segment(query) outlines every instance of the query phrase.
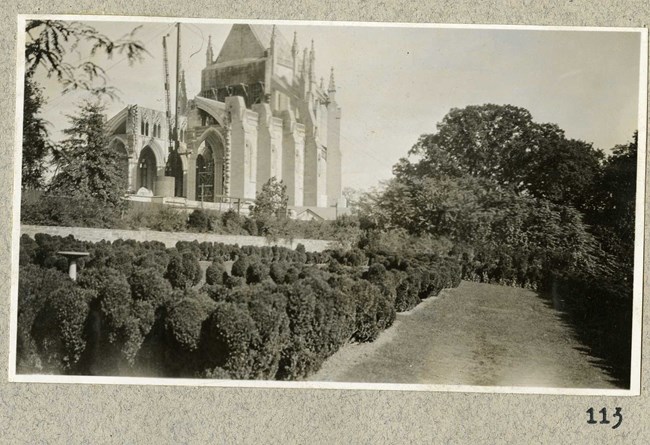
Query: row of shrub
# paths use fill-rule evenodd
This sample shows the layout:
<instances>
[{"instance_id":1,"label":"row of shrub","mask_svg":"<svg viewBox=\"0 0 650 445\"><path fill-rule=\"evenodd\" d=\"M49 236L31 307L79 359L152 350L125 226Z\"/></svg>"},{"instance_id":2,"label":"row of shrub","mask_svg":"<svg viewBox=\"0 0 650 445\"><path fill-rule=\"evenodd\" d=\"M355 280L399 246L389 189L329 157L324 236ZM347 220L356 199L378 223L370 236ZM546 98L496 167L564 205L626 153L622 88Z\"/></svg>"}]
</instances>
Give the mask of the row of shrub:
<instances>
[{"instance_id":1,"label":"row of shrub","mask_svg":"<svg viewBox=\"0 0 650 445\"><path fill-rule=\"evenodd\" d=\"M436 255L400 255L354 249L347 251L306 252L302 246L294 250L277 247L243 247L206 243L179 243L171 250L157 242L122 241L93 243L39 234L33 238L21 237L18 325L18 372L106 375L131 375L252 379L301 379L319 369L323 361L348 341L370 342L394 322L396 312L410 310L422 300L460 282L461 268L456 260ZM75 283L66 276L67 262L57 254L58 250L84 250L91 254L81 265L78 279ZM203 274L200 261L211 262Z\"/></svg>"},{"instance_id":2,"label":"row of shrub","mask_svg":"<svg viewBox=\"0 0 650 445\"><path fill-rule=\"evenodd\" d=\"M349 247L357 242L361 233L357 219L353 217L343 216L333 221L303 221L286 218L256 218L243 215L232 209L222 212L212 210L196 209L190 213L167 206L131 202L125 201L120 207L108 208L93 200L77 196L56 196L40 192L31 191L22 194L21 211L21 223L26 224L125 229L134 229L147 228L153 230L172 232L182 231L205 232L221 234L264 236L274 239L286 238L290 239L297 238L320 239L337 241Z\"/></svg>"},{"instance_id":3,"label":"row of shrub","mask_svg":"<svg viewBox=\"0 0 650 445\"><path fill-rule=\"evenodd\" d=\"M595 255L588 259L583 256L577 267L572 267L564 257L575 253L568 249L560 257L550 249L514 249L501 245L498 249L475 247L470 252L456 246L462 270L461 276L467 280L522 287L536 290L552 300L554 307L560 311L572 327L578 339L589 348L591 354L605 360L603 366L624 387L629 387L631 363L632 313L633 290L632 269L619 266L606 252L595 250Z\"/></svg>"}]
</instances>

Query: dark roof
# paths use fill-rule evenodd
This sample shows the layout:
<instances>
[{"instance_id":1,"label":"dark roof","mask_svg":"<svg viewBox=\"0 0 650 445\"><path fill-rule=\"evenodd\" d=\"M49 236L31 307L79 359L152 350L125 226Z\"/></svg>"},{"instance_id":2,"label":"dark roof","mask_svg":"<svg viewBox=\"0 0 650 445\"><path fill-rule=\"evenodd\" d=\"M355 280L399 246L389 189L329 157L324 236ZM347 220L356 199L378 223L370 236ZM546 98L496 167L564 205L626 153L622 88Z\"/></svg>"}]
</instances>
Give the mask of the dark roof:
<instances>
[{"instance_id":1,"label":"dark roof","mask_svg":"<svg viewBox=\"0 0 650 445\"><path fill-rule=\"evenodd\" d=\"M221 64L225 62L250 58L258 58L263 57L264 52L270 48L271 37L273 32L273 26L267 25L235 24L232 28L218 55L216 62ZM278 27L275 27L275 48L278 62L286 66L292 66L293 62L292 53L292 45L281 32Z\"/></svg>"},{"instance_id":2,"label":"dark roof","mask_svg":"<svg viewBox=\"0 0 650 445\"><path fill-rule=\"evenodd\" d=\"M277 26L275 28L275 46L280 58L292 61L291 44L281 32ZM266 48L270 47L273 26L267 25L248 25L261 44Z\"/></svg>"}]
</instances>

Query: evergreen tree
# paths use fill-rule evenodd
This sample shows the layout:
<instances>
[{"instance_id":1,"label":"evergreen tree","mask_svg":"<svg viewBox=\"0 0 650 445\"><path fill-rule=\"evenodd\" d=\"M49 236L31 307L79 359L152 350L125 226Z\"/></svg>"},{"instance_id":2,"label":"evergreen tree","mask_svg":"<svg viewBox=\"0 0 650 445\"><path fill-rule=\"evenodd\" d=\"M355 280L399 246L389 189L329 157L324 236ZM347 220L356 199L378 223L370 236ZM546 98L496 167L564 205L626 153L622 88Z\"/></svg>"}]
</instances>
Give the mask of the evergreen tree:
<instances>
[{"instance_id":1,"label":"evergreen tree","mask_svg":"<svg viewBox=\"0 0 650 445\"><path fill-rule=\"evenodd\" d=\"M23 118L22 189L38 189L44 186L44 175L47 169L46 160L53 147L45 120L38 116L45 103L42 90L34 78L44 73L48 78L54 77L63 88L63 94L75 90L86 91L97 97L101 96L116 97L116 89L108 83L106 71L92 59L86 58L78 63L77 53L79 45L89 45L91 55L96 56L102 54L110 59L114 54L124 54L129 64L142 61L147 53L142 42L135 37L140 27L136 27L129 33L117 39L112 39L96 30L93 26L74 21L48 20L28 20L26 26L24 103Z\"/></svg>"},{"instance_id":2,"label":"evergreen tree","mask_svg":"<svg viewBox=\"0 0 650 445\"><path fill-rule=\"evenodd\" d=\"M288 196L286 192L286 186L282 181L278 181L275 177L271 177L263 186L255 201L255 205L251 209L251 215L254 219L273 217L271 216L282 217L286 216L288 201Z\"/></svg>"},{"instance_id":3,"label":"evergreen tree","mask_svg":"<svg viewBox=\"0 0 650 445\"><path fill-rule=\"evenodd\" d=\"M29 72L25 74L24 93L23 130L22 165L22 187L25 189L38 189L43 186L44 174L46 168L45 163L45 159L51 148L47 126L47 122L40 117L39 114L45 102L43 95L42 89L33 78L33 73Z\"/></svg>"},{"instance_id":4,"label":"evergreen tree","mask_svg":"<svg viewBox=\"0 0 650 445\"><path fill-rule=\"evenodd\" d=\"M78 114L69 116L71 126L63 132L67 137L55 153L55 162L57 166L57 172L50 190L68 195L80 195L93 198L103 204L118 206L125 191L125 173L120 164L120 154L116 151L109 148L105 124L104 105L99 102L84 101L80 106Z\"/></svg>"}]
</instances>

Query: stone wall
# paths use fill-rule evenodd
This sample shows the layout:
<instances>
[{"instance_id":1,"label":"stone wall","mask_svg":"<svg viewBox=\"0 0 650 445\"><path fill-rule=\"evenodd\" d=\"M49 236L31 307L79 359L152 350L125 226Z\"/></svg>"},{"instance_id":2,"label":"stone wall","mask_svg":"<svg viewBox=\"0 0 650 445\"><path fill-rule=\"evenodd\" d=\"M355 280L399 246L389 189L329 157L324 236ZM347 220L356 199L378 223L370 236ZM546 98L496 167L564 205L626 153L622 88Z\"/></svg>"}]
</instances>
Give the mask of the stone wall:
<instances>
[{"instance_id":1,"label":"stone wall","mask_svg":"<svg viewBox=\"0 0 650 445\"><path fill-rule=\"evenodd\" d=\"M149 230L128 230L49 226L21 225L21 234L26 234L33 238L35 234L40 233L64 237L71 235L80 240L92 242L98 242L102 240L113 241L120 239L132 239L138 241L161 241L168 247L174 247L177 241L220 242L226 244L237 244L241 246L270 246L275 245L294 249L299 243L304 245L306 250L318 252L327 249L330 245L331 241L308 239L295 239L291 241L281 239L276 242L271 242L263 237L236 235L223 235L199 233L177 232L161 232Z\"/></svg>"}]
</instances>

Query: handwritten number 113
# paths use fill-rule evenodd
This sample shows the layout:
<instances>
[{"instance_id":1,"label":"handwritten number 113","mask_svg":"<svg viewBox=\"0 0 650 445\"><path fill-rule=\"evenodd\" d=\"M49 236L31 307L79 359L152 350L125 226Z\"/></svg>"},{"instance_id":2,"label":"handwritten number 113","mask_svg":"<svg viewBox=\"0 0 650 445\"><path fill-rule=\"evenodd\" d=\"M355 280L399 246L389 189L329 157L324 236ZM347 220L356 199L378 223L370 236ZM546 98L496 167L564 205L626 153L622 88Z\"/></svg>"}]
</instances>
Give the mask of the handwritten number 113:
<instances>
[{"instance_id":1,"label":"handwritten number 113","mask_svg":"<svg viewBox=\"0 0 650 445\"><path fill-rule=\"evenodd\" d=\"M598 412L602 415L602 419L599 423L595 418L594 412L594 408L590 408L585 412L589 414L589 418L587 422L589 424L598 424L596 423L605 424L611 424L607 417L607 409L603 408ZM621 425L623 418L620 407L615 407L615 413L611 416L619 419L613 427L612 425L612 429L616 429Z\"/></svg>"}]
</instances>

